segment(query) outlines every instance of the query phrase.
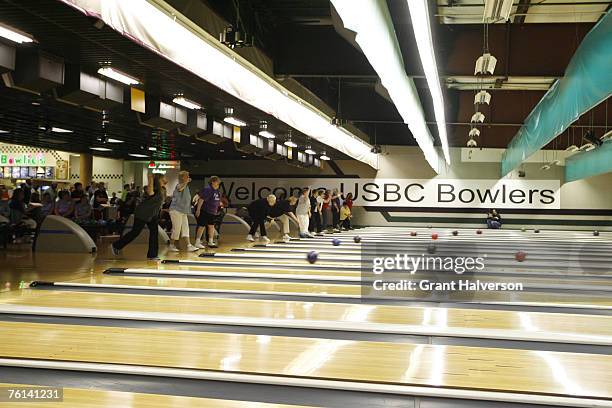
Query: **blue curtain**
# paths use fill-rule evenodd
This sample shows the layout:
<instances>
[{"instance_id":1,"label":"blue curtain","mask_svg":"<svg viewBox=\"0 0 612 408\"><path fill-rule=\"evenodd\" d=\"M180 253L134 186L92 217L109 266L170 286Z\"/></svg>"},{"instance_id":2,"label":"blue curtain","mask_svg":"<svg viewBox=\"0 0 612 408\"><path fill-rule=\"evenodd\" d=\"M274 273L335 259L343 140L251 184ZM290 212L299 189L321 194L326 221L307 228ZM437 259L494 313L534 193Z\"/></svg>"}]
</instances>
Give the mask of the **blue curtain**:
<instances>
[{"instance_id":1,"label":"blue curtain","mask_svg":"<svg viewBox=\"0 0 612 408\"><path fill-rule=\"evenodd\" d=\"M501 164L501 177L505 176L530 156L539 150L563 132L584 113L609 97L612 93L612 10L609 10L604 16L593 28L584 39L569 63L563 78L557 80L528 116L524 124L512 140L503 156ZM564 46L560 44L555 46Z\"/></svg>"}]
</instances>

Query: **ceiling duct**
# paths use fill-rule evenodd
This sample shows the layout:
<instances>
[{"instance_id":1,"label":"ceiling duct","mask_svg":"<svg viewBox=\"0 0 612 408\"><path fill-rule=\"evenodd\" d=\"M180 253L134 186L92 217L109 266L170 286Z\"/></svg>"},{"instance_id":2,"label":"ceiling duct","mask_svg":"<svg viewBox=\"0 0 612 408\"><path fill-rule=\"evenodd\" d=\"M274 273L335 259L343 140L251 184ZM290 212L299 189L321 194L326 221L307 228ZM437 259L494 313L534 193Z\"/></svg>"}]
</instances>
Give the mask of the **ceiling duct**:
<instances>
[{"instance_id":1,"label":"ceiling duct","mask_svg":"<svg viewBox=\"0 0 612 408\"><path fill-rule=\"evenodd\" d=\"M240 140L236 142L236 149L241 152L249 154L256 153L263 151L264 145L264 138L260 136L252 134L248 128L240 128Z\"/></svg>"},{"instance_id":2,"label":"ceiling duct","mask_svg":"<svg viewBox=\"0 0 612 408\"><path fill-rule=\"evenodd\" d=\"M201 133L206 131L208 127L208 122L207 117L205 113L197 110L189 110L187 113L187 122L186 126L182 127L180 131L184 134L190 136L194 136Z\"/></svg>"},{"instance_id":3,"label":"ceiling duct","mask_svg":"<svg viewBox=\"0 0 612 408\"><path fill-rule=\"evenodd\" d=\"M79 66L70 64L66 66L65 79L65 84L58 89L58 100L69 103L87 107L100 111L110 109L123 103L124 91L120 85L108 82L98 77L81 71Z\"/></svg>"},{"instance_id":4,"label":"ceiling duct","mask_svg":"<svg viewBox=\"0 0 612 408\"><path fill-rule=\"evenodd\" d=\"M229 125L219 121L213 120L210 126L205 133L202 133L196 136L196 139L210 143L217 144L228 140L232 140L233 132L233 128Z\"/></svg>"},{"instance_id":5,"label":"ceiling duct","mask_svg":"<svg viewBox=\"0 0 612 408\"><path fill-rule=\"evenodd\" d=\"M270 139L264 141L264 145L263 148L262 153L261 153L264 158L271 160L279 160L283 158L283 155L279 152L277 150L277 144L274 140Z\"/></svg>"},{"instance_id":6,"label":"ceiling duct","mask_svg":"<svg viewBox=\"0 0 612 408\"><path fill-rule=\"evenodd\" d=\"M15 71L13 74L13 83L15 88L39 94L50 90L64 84L64 63L63 59L51 55L35 49L18 49L16 57Z\"/></svg>"},{"instance_id":7,"label":"ceiling duct","mask_svg":"<svg viewBox=\"0 0 612 408\"><path fill-rule=\"evenodd\" d=\"M3 74L7 72L15 70L16 52L15 48L7 44L0 42L0 74Z\"/></svg>"},{"instance_id":8,"label":"ceiling duct","mask_svg":"<svg viewBox=\"0 0 612 408\"><path fill-rule=\"evenodd\" d=\"M163 102L159 98L147 96L146 101L146 113L141 115L142 123L148 126L165 130L172 130L187 124L187 110L177 106Z\"/></svg>"}]
</instances>

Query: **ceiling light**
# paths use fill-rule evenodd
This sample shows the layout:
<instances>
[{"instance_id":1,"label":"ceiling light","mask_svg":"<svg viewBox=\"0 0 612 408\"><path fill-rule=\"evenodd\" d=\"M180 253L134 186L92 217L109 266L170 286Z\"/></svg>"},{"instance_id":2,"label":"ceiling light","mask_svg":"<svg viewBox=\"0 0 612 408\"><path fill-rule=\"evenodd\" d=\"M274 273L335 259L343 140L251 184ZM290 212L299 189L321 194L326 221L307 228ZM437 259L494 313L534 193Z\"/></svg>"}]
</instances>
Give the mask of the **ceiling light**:
<instances>
[{"instance_id":1,"label":"ceiling light","mask_svg":"<svg viewBox=\"0 0 612 408\"><path fill-rule=\"evenodd\" d=\"M406 0L409 7L410 16L419 54L433 102L434 111L437 124L438 134L446 163L450 165L450 158L445 119L445 107L435 55L435 47L433 42L428 3L428 0Z\"/></svg>"},{"instance_id":2,"label":"ceiling light","mask_svg":"<svg viewBox=\"0 0 612 408\"><path fill-rule=\"evenodd\" d=\"M105 152L112 151L112 149L104 147L90 147L91 150L100 151Z\"/></svg>"},{"instance_id":3,"label":"ceiling light","mask_svg":"<svg viewBox=\"0 0 612 408\"><path fill-rule=\"evenodd\" d=\"M268 139L275 139L276 136L272 133L266 130L263 130L258 133L259 135Z\"/></svg>"},{"instance_id":4,"label":"ceiling light","mask_svg":"<svg viewBox=\"0 0 612 408\"><path fill-rule=\"evenodd\" d=\"M157 148L153 146L149 146L148 149L150 151L157 151Z\"/></svg>"},{"instance_id":5,"label":"ceiling light","mask_svg":"<svg viewBox=\"0 0 612 408\"><path fill-rule=\"evenodd\" d=\"M484 90L482 90L476 94L474 100L474 104L485 104L489 105L490 103L491 98L491 94Z\"/></svg>"},{"instance_id":6,"label":"ceiling light","mask_svg":"<svg viewBox=\"0 0 612 408\"><path fill-rule=\"evenodd\" d=\"M568 146L565 150L567 152L574 152L579 151L579 148L575 145L570 145L572 146Z\"/></svg>"},{"instance_id":7,"label":"ceiling light","mask_svg":"<svg viewBox=\"0 0 612 408\"><path fill-rule=\"evenodd\" d=\"M315 151L311 149L313 148L309 147L303 151L307 154L314 155L316 155L316 151Z\"/></svg>"},{"instance_id":8,"label":"ceiling light","mask_svg":"<svg viewBox=\"0 0 612 408\"><path fill-rule=\"evenodd\" d=\"M247 123L238 118L234 116L234 112L233 108L229 107L225 107L225 116L224 121L227 123L234 125L234 126L243 127L247 125Z\"/></svg>"},{"instance_id":9,"label":"ceiling light","mask_svg":"<svg viewBox=\"0 0 612 408\"><path fill-rule=\"evenodd\" d=\"M321 160L328 161L332 159L330 157L326 155L326 152L322 152L321 156L319 157Z\"/></svg>"},{"instance_id":10,"label":"ceiling light","mask_svg":"<svg viewBox=\"0 0 612 408\"><path fill-rule=\"evenodd\" d=\"M147 155L138 153L129 153L128 155L132 157L140 158L144 158L148 157Z\"/></svg>"},{"instance_id":11,"label":"ceiling light","mask_svg":"<svg viewBox=\"0 0 612 408\"><path fill-rule=\"evenodd\" d=\"M548 164L544 164L546 165L543 165L540 169L544 171L546 171L550 169L552 167Z\"/></svg>"},{"instance_id":12,"label":"ceiling light","mask_svg":"<svg viewBox=\"0 0 612 408\"><path fill-rule=\"evenodd\" d=\"M10 133L9 132L9 131L0 129L0 134Z\"/></svg>"},{"instance_id":13,"label":"ceiling light","mask_svg":"<svg viewBox=\"0 0 612 408\"><path fill-rule=\"evenodd\" d=\"M485 0L485 4L483 16L483 22L488 23L495 22L504 21L508 20L512 9L513 4L513 0Z\"/></svg>"},{"instance_id":14,"label":"ceiling light","mask_svg":"<svg viewBox=\"0 0 612 408\"><path fill-rule=\"evenodd\" d=\"M609 131L605 133L605 134L601 136L600 140L603 142L607 141L608 140L612 140L612 130Z\"/></svg>"},{"instance_id":15,"label":"ceiling light","mask_svg":"<svg viewBox=\"0 0 612 408\"><path fill-rule=\"evenodd\" d=\"M472 148L477 147L477 143L475 139L470 138L467 143L467 147L468 147Z\"/></svg>"},{"instance_id":16,"label":"ceiling light","mask_svg":"<svg viewBox=\"0 0 612 408\"><path fill-rule=\"evenodd\" d=\"M551 161L551 162L547 164L552 167L553 166L558 166L560 164L560 160L555 160Z\"/></svg>"},{"instance_id":17,"label":"ceiling light","mask_svg":"<svg viewBox=\"0 0 612 408\"><path fill-rule=\"evenodd\" d=\"M283 143L285 144L283 145L294 148L298 146L297 144L290 139L289 139Z\"/></svg>"},{"instance_id":18,"label":"ceiling light","mask_svg":"<svg viewBox=\"0 0 612 408\"><path fill-rule=\"evenodd\" d=\"M579 150L582 151L589 151L595 149L596 146L594 144L590 143L583 144L585 145L580 146Z\"/></svg>"},{"instance_id":19,"label":"ceiling light","mask_svg":"<svg viewBox=\"0 0 612 408\"><path fill-rule=\"evenodd\" d=\"M64 128L55 127L51 127L50 131L57 133L73 133L73 130L64 129ZM39 126L39 130L48 131L49 129L48 127L44 126Z\"/></svg>"},{"instance_id":20,"label":"ceiling light","mask_svg":"<svg viewBox=\"0 0 612 408\"><path fill-rule=\"evenodd\" d=\"M345 28L356 33L355 40L377 74L402 118L409 128L414 138L424 154L426 160L435 172L439 168L440 156L433 143L433 139L426 123L421 103L413 80L407 75L401 51L386 2L382 1L364 1L356 2L341 0L331 0L334 7L340 17ZM443 123L438 103L438 94L431 85L437 123ZM369 157L372 162L377 162L378 156L370 151L373 146L367 146L367 153L362 144L361 157ZM306 133L314 139L319 139L340 151L346 150L346 147L338 148L329 143L329 138ZM432 66L427 66L426 72L429 73L428 84L432 73ZM342 127L334 127L342 132ZM445 135L443 126L441 136ZM339 145L343 139L337 139Z\"/></svg>"},{"instance_id":21,"label":"ceiling light","mask_svg":"<svg viewBox=\"0 0 612 408\"><path fill-rule=\"evenodd\" d=\"M101 67L97 72L102 75L127 85L136 85L140 83L137 79L133 77L111 67Z\"/></svg>"},{"instance_id":22,"label":"ceiling light","mask_svg":"<svg viewBox=\"0 0 612 408\"><path fill-rule=\"evenodd\" d=\"M182 106L188 109L201 109L201 105L184 97L182 95L174 98L173 101L174 103Z\"/></svg>"},{"instance_id":23,"label":"ceiling light","mask_svg":"<svg viewBox=\"0 0 612 408\"><path fill-rule=\"evenodd\" d=\"M480 136L480 130L476 128L472 128L469 133L470 138L471 137Z\"/></svg>"},{"instance_id":24,"label":"ceiling light","mask_svg":"<svg viewBox=\"0 0 612 408\"><path fill-rule=\"evenodd\" d=\"M0 23L0 36L7 39L20 44L23 43L30 43L34 41L33 37L29 35L11 27L4 24Z\"/></svg>"},{"instance_id":25,"label":"ceiling light","mask_svg":"<svg viewBox=\"0 0 612 408\"><path fill-rule=\"evenodd\" d=\"M477 59L475 67L474 75L484 75L488 74L493 75L497 62L497 58L493 56L489 53L485 53Z\"/></svg>"},{"instance_id":26,"label":"ceiling light","mask_svg":"<svg viewBox=\"0 0 612 408\"><path fill-rule=\"evenodd\" d=\"M471 118L471 123L483 123L485 118L485 116L484 114L480 112L476 112Z\"/></svg>"},{"instance_id":27,"label":"ceiling light","mask_svg":"<svg viewBox=\"0 0 612 408\"><path fill-rule=\"evenodd\" d=\"M125 141L123 140L111 138L107 138L106 141L106 142L110 143L121 144L119 143L124 143Z\"/></svg>"}]
</instances>

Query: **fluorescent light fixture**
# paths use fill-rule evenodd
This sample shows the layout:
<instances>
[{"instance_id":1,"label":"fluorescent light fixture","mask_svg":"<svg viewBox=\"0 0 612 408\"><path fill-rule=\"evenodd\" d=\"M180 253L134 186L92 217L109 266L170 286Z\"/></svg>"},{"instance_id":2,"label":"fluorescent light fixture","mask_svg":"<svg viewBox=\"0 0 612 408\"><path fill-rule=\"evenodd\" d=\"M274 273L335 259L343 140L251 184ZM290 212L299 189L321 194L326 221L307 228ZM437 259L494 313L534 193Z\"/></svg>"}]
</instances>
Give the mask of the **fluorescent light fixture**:
<instances>
[{"instance_id":1,"label":"fluorescent light fixture","mask_svg":"<svg viewBox=\"0 0 612 408\"><path fill-rule=\"evenodd\" d=\"M148 149L150 151L157 151L157 148L153 146L149 146Z\"/></svg>"},{"instance_id":2,"label":"fluorescent light fixture","mask_svg":"<svg viewBox=\"0 0 612 408\"><path fill-rule=\"evenodd\" d=\"M484 114L480 112L476 112L471 118L471 123L483 123L485 118L485 116Z\"/></svg>"},{"instance_id":3,"label":"fluorescent light fixture","mask_svg":"<svg viewBox=\"0 0 612 408\"><path fill-rule=\"evenodd\" d=\"M148 157L147 155L138 153L129 153L128 155L132 157L139 158L144 158Z\"/></svg>"},{"instance_id":4,"label":"fluorescent light fixture","mask_svg":"<svg viewBox=\"0 0 612 408\"><path fill-rule=\"evenodd\" d=\"M237 118L232 116L229 116L224 118L224 122L225 122L238 127L243 127L247 125L247 123Z\"/></svg>"},{"instance_id":5,"label":"fluorescent light fixture","mask_svg":"<svg viewBox=\"0 0 612 408\"><path fill-rule=\"evenodd\" d=\"M406 0L410 11L410 16L419 54L433 102L434 111L437 124L438 134L440 139L444 157L447 164L450 164L449 148L445 120L445 107L435 55L435 48L433 41L428 4L428 0Z\"/></svg>"},{"instance_id":6,"label":"fluorescent light fixture","mask_svg":"<svg viewBox=\"0 0 612 408\"><path fill-rule=\"evenodd\" d=\"M105 152L112 151L112 149L104 147L90 147L91 150L100 151Z\"/></svg>"},{"instance_id":7,"label":"fluorescent light fixture","mask_svg":"<svg viewBox=\"0 0 612 408\"><path fill-rule=\"evenodd\" d=\"M305 151L304 151L306 154L315 155L317 154L316 151L312 150L312 148L308 147L310 148L305 149Z\"/></svg>"},{"instance_id":8,"label":"fluorescent light fixture","mask_svg":"<svg viewBox=\"0 0 612 408\"><path fill-rule=\"evenodd\" d=\"M108 26L124 36L157 53L177 65L189 71L244 103L270 115L307 136L348 156L378 169L379 165L379 158L370 152L371 146L356 135L331 125L329 116L295 94L290 92L277 81L238 54L219 42L217 38L196 26L186 17L179 13L172 13L171 9L149 1L94 0L71 0L70 4L81 13L99 16ZM435 153L432 145L431 150Z\"/></svg>"},{"instance_id":9,"label":"fluorescent light fixture","mask_svg":"<svg viewBox=\"0 0 612 408\"><path fill-rule=\"evenodd\" d=\"M603 143L604 142L608 140L612 140L612 130L610 130L600 137L600 139Z\"/></svg>"},{"instance_id":10,"label":"fluorescent light fixture","mask_svg":"<svg viewBox=\"0 0 612 408\"><path fill-rule=\"evenodd\" d=\"M575 152L581 150L574 144L570 146L569 146L564 150L567 152Z\"/></svg>"},{"instance_id":11,"label":"fluorescent light fixture","mask_svg":"<svg viewBox=\"0 0 612 408\"><path fill-rule=\"evenodd\" d=\"M9 40L20 44L25 43L30 43L34 41L33 37L21 31L4 24L0 23L0 36Z\"/></svg>"},{"instance_id":12,"label":"fluorescent light fixture","mask_svg":"<svg viewBox=\"0 0 612 408\"><path fill-rule=\"evenodd\" d=\"M125 141L123 140L111 138L109 138L106 140L108 143L121 144L119 143L124 143Z\"/></svg>"},{"instance_id":13,"label":"fluorescent light fixture","mask_svg":"<svg viewBox=\"0 0 612 408\"><path fill-rule=\"evenodd\" d=\"M141 83L137 79L114 68L110 67L101 67L97 72L102 75L122 83L128 85L135 85Z\"/></svg>"},{"instance_id":14,"label":"fluorescent light fixture","mask_svg":"<svg viewBox=\"0 0 612 408\"><path fill-rule=\"evenodd\" d=\"M540 169L544 171L550 170L551 166L548 164L544 164L546 165L543 165Z\"/></svg>"},{"instance_id":15,"label":"fluorescent light fixture","mask_svg":"<svg viewBox=\"0 0 612 408\"><path fill-rule=\"evenodd\" d=\"M297 144L290 139L284 142L285 147L286 146L294 148L298 146Z\"/></svg>"},{"instance_id":16,"label":"fluorescent light fixture","mask_svg":"<svg viewBox=\"0 0 612 408\"><path fill-rule=\"evenodd\" d=\"M513 6L513 0L485 0L485 4L483 16L483 22L488 23L505 21L508 20Z\"/></svg>"},{"instance_id":17,"label":"fluorescent light fixture","mask_svg":"<svg viewBox=\"0 0 612 408\"><path fill-rule=\"evenodd\" d=\"M474 104L485 104L489 105L490 103L491 98L491 94L484 90L482 90L476 94L474 100Z\"/></svg>"},{"instance_id":18,"label":"fluorescent light fixture","mask_svg":"<svg viewBox=\"0 0 612 408\"><path fill-rule=\"evenodd\" d=\"M9 132L9 131L0 129L0 134L10 133Z\"/></svg>"},{"instance_id":19,"label":"fluorescent light fixture","mask_svg":"<svg viewBox=\"0 0 612 408\"><path fill-rule=\"evenodd\" d=\"M272 133L266 130L259 131L259 135L268 139L275 139L276 136Z\"/></svg>"},{"instance_id":20,"label":"fluorescent light fixture","mask_svg":"<svg viewBox=\"0 0 612 408\"><path fill-rule=\"evenodd\" d=\"M70 130L62 128L56 127L52 127L51 130L52 132L57 133L73 133L73 130ZM39 126L39 129L44 131L48 130L48 128L44 126Z\"/></svg>"},{"instance_id":21,"label":"fluorescent light fixture","mask_svg":"<svg viewBox=\"0 0 612 408\"><path fill-rule=\"evenodd\" d=\"M497 62L497 58L493 56L489 53L485 53L476 60L474 75L486 75L488 74L493 75Z\"/></svg>"},{"instance_id":22,"label":"fluorescent light fixture","mask_svg":"<svg viewBox=\"0 0 612 408\"><path fill-rule=\"evenodd\" d=\"M480 130L476 128L472 128L469 132L469 136L471 137L480 136Z\"/></svg>"},{"instance_id":23,"label":"fluorescent light fixture","mask_svg":"<svg viewBox=\"0 0 612 408\"><path fill-rule=\"evenodd\" d=\"M328 161L332 159L330 157L326 155L326 152L322 152L321 156L319 157L321 160Z\"/></svg>"},{"instance_id":24,"label":"fluorescent light fixture","mask_svg":"<svg viewBox=\"0 0 612 408\"><path fill-rule=\"evenodd\" d=\"M195 109L193 110L201 109L201 105L182 96L178 96L173 99L174 103L182 106L188 109Z\"/></svg>"},{"instance_id":25,"label":"fluorescent light fixture","mask_svg":"<svg viewBox=\"0 0 612 408\"><path fill-rule=\"evenodd\" d=\"M581 151L589 151L594 149L597 147L593 144L591 143L587 143L583 145L578 149Z\"/></svg>"}]
</instances>

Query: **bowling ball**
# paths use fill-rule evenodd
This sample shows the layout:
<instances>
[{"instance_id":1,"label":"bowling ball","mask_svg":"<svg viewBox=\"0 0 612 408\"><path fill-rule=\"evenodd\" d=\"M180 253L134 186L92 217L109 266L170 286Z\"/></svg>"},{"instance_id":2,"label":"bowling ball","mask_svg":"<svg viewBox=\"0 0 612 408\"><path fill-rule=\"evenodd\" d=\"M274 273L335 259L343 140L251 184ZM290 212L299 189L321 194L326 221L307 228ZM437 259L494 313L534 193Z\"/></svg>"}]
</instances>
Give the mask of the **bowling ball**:
<instances>
[{"instance_id":1,"label":"bowling ball","mask_svg":"<svg viewBox=\"0 0 612 408\"><path fill-rule=\"evenodd\" d=\"M429 244L427 248L427 252L430 254L435 254L437 250L436 246L433 244Z\"/></svg>"},{"instance_id":2,"label":"bowling ball","mask_svg":"<svg viewBox=\"0 0 612 408\"><path fill-rule=\"evenodd\" d=\"M515 259L519 262L523 262L526 258L526 253L522 251L517 251L515 255Z\"/></svg>"},{"instance_id":3,"label":"bowling ball","mask_svg":"<svg viewBox=\"0 0 612 408\"><path fill-rule=\"evenodd\" d=\"M428 228L431 229L432 227L432 225L428 225Z\"/></svg>"},{"instance_id":4,"label":"bowling ball","mask_svg":"<svg viewBox=\"0 0 612 408\"><path fill-rule=\"evenodd\" d=\"M458 234L458 232L459 231L456 230L452 231L452 235L455 236L459 235Z\"/></svg>"},{"instance_id":5,"label":"bowling ball","mask_svg":"<svg viewBox=\"0 0 612 408\"><path fill-rule=\"evenodd\" d=\"M417 232L413 231L411 231L410 234L412 236L417 236Z\"/></svg>"},{"instance_id":6,"label":"bowling ball","mask_svg":"<svg viewBox=\"0 0 612 408\"><path fill-rule=\"evenodd\" d=\"M593 235L595 236L599 236L599 231L593 231Z\"/></svg>"},{"instance_id":7,"label":"bowling ball","mask_svg":"<svg viewBox=\"0 0 612 408\"><path fill-rule=\"evenodd\" d=\"M432 240L436 240L438 239L438 235L437 233L433 233L431 236Z\"/></svg>"},{"instance_id":8,"label":"bowling ball","mask_svg":"<svg viewBox=\"0 0 612 408\"><path fill-rule=\"evenodd\" d=\"M309 263L314 264L318 259L318 253L315 251L309 251L307 255L307 259Z\"/></svg>"},{"instance_id":9,"label":"bowling ball","mask_svg":"<svg viewBox=\"0 0 612 408\"><path fill-rule=\"evenodd\" d=\"M482 230L478 230L477 229L476 234L482 234Z\"/></svg>"},{"instance_id":10,"label":"bowling ball","mask_svg":"<svg viewBox=\"0 0 612 408\"><path fill-rule=\"evenodd\" d=\"M535 233L540 233L540 230L539 229L535 229L534 232Z\"/></svg>"},{"instance_id":11,"label":"bowling ball","mask_svg":"<svg viewBox=\"0 0 612 408\"><path fill-rule=\"evenodd\" d=\"M524 228L523 226L521 229L521 232L525 232L526 230L525 226Z\"/></svg>"},{"instance_id":12,"label":"bowling ball","mask_svg":"<svg viewBox=\"0 0 612 408\"><path fill-rule=\"evenodd\" d=\"M353 239L355 243L360 243L361 241L361 237L359 236L355 236Z\"/></svg>"},{"instance_id":13,"label":"bowling ball","mask_svg":"<svg viewBox=\"0 0 612 408\"><path fill-rule=\"evenodd\" d=\"M332 240L332 244L335 246L339 246L341 243L341 241L339 239L335 238Z\"/></svg>"}]
</instances>

